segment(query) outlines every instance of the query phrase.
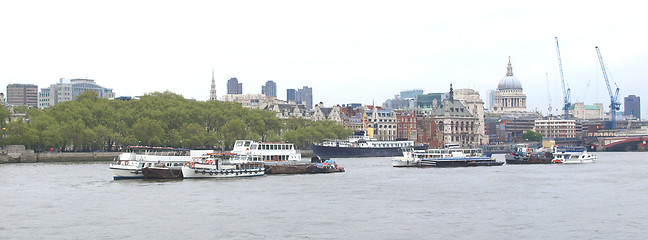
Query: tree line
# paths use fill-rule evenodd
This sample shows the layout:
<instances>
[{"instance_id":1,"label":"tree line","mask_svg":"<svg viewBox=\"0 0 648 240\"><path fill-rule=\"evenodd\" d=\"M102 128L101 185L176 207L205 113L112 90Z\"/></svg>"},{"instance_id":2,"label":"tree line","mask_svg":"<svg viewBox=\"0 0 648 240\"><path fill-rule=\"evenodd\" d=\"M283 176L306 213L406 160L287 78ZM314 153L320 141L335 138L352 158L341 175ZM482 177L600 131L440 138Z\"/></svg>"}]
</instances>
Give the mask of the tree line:
<instances>
[{"instance_id":1,"label":"tree line","mask_svg":"<svg viewBox=\"0 0 648 240\"><path fill-rule=\"evenodd\" d=\"M326 138L345 138L353 132L332 121L312 121L300 118L295 118L284 120L278 119L273 112L262 110L243 108L240 103L213 101L199 101L187 99L180 95L167 91L147 94L136 100L125 101L99 98L95 91L85 91L77 96L75 100L59 103L47 109L32 108L26 111L28 121L2 121L2 145L23 145L36 151L48 151L52 149L59 151L118 151L121 147L139 145L199 149L231 149L235 140L244 139L274 142L286 141L302 148L309 148L313 142L318 142ZM6 108L0 108L0 119L8 119L11 114Z\"/></svg>"}]
</instances>

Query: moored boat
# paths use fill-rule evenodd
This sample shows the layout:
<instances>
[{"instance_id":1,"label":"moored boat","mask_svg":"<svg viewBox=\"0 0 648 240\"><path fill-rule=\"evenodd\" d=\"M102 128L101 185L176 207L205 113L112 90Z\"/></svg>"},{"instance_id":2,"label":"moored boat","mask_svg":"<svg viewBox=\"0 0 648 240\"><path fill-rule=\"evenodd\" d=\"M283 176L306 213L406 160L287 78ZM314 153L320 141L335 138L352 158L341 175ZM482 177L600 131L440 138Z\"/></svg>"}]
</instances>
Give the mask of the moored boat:
<instances>
[{"instance_id":1,"label":"moored boat","mask_svg":"<svg viewBox=\"0 0 648 240\"><path fill-rule=\"evenodd\" d=\"M521 144L514 151L505 155L505 160L507 164L551 164L553 157L552 148L540 148L534 149L525 144Z\"/></svg>"},{"instance_id":2,"label":"moored boat","mask_svg":"<svg viewBox=\"0 0 648 240\"><path fill-rule=\"evenodd\" d=\"M557 147L553 155L554 157L551 162L553 163L564 164L590 163L595 162L597 156L593 154L589 153L585 147Z\"/></svg>"},{"instance_id":3,"label":"moored boat","mask_svg":"<svg viewBox=\"0 0 648 240\"><path fill-rule=\"evenodd\" d=\"M236 155L208 154L204 156L187 163L182 168L183 177L187 179L194 178L224 178L241 177L264 176L265 170L263 162L259 156L249 155Z\"/></svg>"},{"instance_id":4,"label":"moored boat","mask_svg":"<svg viewBox=\"0 0 648 240\"><path fill-rule=\"evenodd\" d=\"M427 149L428 145L426 144L415 144L414 141L406 140L401 140L385 141L372 139L367 136L365 131L357 131L346 140L325 140L321 143L315 143L313 146L313 154L325 158L358 157L392 157L402 155L402 148L413 148L417 150L422 150Z\"/></svg>"},{"instance_id":5,"label":"moored boat","mask_svg":"<svg viewBox=\"0 0 648 240\"><path fill-rule=\"evenodd\" d=\"M152 166L142 168L142 173L145 179L183 179L182 171L182 167L184 163L172 163L168 165L161 163L157 163Z\"/></svg>"},{"instance_id":6,"label":"moored boat","mask_svg":"<svg viewBox=\"0 0 648 240\"><path fill-rule=\"evenodd\" d=\"M321 163L316 163L311 165L307 167L307 173L330 173L339 172L343 172L346 170L342 167L337 165L334 161L330 160L326 160Z\"/></svg>"},{"instance_id":7,"label":"moored boat","mask_svg":"<svg viewBox=\"0 0 648 240\"><path fill-rule=\"evenodd\" d=\"M146 167L150 167L156 164L161 163L167 166L177 165L182 165L187 162L191 161L192 157L205 155L204 154L213 152L213 150L199 150L179 149L167 147L154 147L130 146L115 159L116 160L109 165L109 168L113 174L113 179L138 179L145 178L142 169Z\"/></svg>"},{"instance_id":8,"label":"moored boat","mask_svg":"<svg viewBox=\"0 0 648 240\"><path fill-rule=\"evenodd\" d=\"M504 164L504 162L498 162L493 158L488 156L484 156L481 149L442 148L444 149L429 149L425 151L416 151L412 149L404 149L403 157L393 158L392 161L392 166L397 167L459 167L482 166L500 166Z\"/></svg>"},{"instance_id":9,"label":"moored boat","mask_svg":"<svg viewBox=\"0 0 648 240\"><path fill-rule=\"evenodd\" d=\"M309 163L283 163L275 164L265 163L265 173L268 174L296 174L307 173L307 172L308 167L312 165Z\"/></svg>"},{"instance_id":10,"label":"moored boat","mask_svg":"<svg viewBox=\"0 0 648 240\"><path fill-rule=\"evenodd\" d=\"M289 143L258 142L249 140L236 140L233 148L231 152L232 153L240 155L251 155L260 156L262 161L301 161L301 154L297 152L293 144Z\"/></svg>"}]
</instances>

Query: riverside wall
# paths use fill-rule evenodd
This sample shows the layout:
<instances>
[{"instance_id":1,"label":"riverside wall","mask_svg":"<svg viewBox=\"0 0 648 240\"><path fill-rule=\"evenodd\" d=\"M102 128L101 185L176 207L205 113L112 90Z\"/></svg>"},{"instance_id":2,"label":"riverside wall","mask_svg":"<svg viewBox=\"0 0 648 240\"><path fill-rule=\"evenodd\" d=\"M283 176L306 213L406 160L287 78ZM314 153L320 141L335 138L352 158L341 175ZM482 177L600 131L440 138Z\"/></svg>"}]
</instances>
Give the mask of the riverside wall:
<instances>
[{"instance_id":1,"label":"riverside wall","mask_svg":"<svg viewBox=\"0 0 648 240\"><path fill-rule=\"evenodd\" d=\"M73 162L88 161L86 162L95 161L110 161L119 156L120 152L50 152L36 153L30 149L25 149L25 147L21 145L9 145L0 151L0 164L5 163L25 163L48 162Z\"/></svg>"}]
</instances>

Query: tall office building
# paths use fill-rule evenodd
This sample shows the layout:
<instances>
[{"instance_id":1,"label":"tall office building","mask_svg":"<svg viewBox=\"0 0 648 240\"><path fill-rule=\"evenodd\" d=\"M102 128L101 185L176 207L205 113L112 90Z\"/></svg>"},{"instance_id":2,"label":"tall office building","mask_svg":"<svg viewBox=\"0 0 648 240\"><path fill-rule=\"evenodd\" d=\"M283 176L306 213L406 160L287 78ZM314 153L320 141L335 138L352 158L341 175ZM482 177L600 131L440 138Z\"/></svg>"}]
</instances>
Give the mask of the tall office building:
<instances>
[{"instance_id":1,"label":"tall office building","mask_svg":"<svg viewBox=\"0 0 648 240\"><path fill-rule=\"evenodd\" d=\"M296 90L294 89L287 89L287 94L286 101L296 101Z\"/></svg>"},{"instance_id":2,"label":"tall office building","mask_svg":"<svg viewBox=\"0 0 648 240\"><path fill-rule=\"evenodd\" d=\"M624 98L624 115L629 115L633 116L638 119L642 118L641 117L640 106L640 96L630 95Z\"/></svg>"},{"instance_id":3,"label":"tall office building","mask_svg":"<svg viewBox=\"0 0 648 240\"><path fill-rule=\"evenodd\" d=\"M98 97L103 98L114 99L116 94L112 92L112 89L102 87L95 83L95 81L90 79L73 79L69 80L61 78L59 83L50 85L48 88L42 88L39 94L38 103L38 108L47 108L61 102L73 100L81 93L87 90L91 90L97 92Z\"/></svg>"},{"instance_id":4,"label":"tall office building","mask_svg":"<svg viewBox=\"0 0 648 240\"><path fill-rule=\"evenodd\" d=\"M210 94L209 100L217 100L216 87L216 85L214 75L214 70L212 70L212 80Z\"/></svg>"},{"instance_id":5,"label":"tall office building","mask_svg":"<svg viewBox=\"0 0 648 240\"><path fill-rule=\"evenodd\" d=\"M296 93L296 102L304 104L308 109L313 109L313 105L312 88L308 87L309 86L305 86L301 89L298 89Z\"/></svg>"},{"instance_id":6,"label":"tall office building","mask_svg":"<svg viewBox=\"0 0 648 240\"><path fill-rule=\"evenodd\" d=\"M33 84L7 84L7 104L12 105L24 105L28 106L37 107L38 105L38 86Z\"/></svg>"},{"instance_id":7,"label":"tall office building","mask_svg":"<svg viewBox=\"0 0 648 240\"><path fill-rule=\"evenodd\" d=\"M237 79L238 78L232 78L228 80L227 85L227 94L242 94L242 83L239 83Z\"/></svg>"},{"instance_id":8,"label":"tall office building","mask_svg":"<svg viewBox=\"0 0 648 240\"><path fill-rule=\"evenodd\" d=\"M266 97L267 96L277 97L276 83L271 80L268 80L264 86L262 86L262 95L263 93Z\"/></svg>"}]
</instances>

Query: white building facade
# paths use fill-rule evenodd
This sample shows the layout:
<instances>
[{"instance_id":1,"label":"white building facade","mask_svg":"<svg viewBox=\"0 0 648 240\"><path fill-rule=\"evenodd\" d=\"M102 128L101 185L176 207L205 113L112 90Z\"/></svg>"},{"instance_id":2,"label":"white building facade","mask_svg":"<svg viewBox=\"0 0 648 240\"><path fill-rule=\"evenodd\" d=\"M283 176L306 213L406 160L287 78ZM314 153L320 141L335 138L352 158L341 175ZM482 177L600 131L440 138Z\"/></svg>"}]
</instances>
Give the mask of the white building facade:
<instances>
[{"instance_id":1,"label":"white building facade","mask_svg":"<svg viewBox=\"0 0 648 240\"><path fill-rule=\"evenodd\" d=\"M42 88L39 94L38 103L38 108L47 108L61 102L73 100L80 94L85 91L89 90L97 92L98 97L102 98L113 99L115 98L115 93L109 88L104 88L94 82L96 81L89 79L73 79L69 80L61 78L57 84L53 84L46 88Z\"/></svg>"},{"instance_id":2,"label":"white building facade","mask_svg":"<svg viewBox=\"0 0 648 240\"><path fill-rule=\"evenodd\" d=\"M559 119L557 120L535 120L535 124L534 131L542 134L543 137L548 138L572 138L576 137L576 120L565 120Z\"/></svg>"}]
</instances>

